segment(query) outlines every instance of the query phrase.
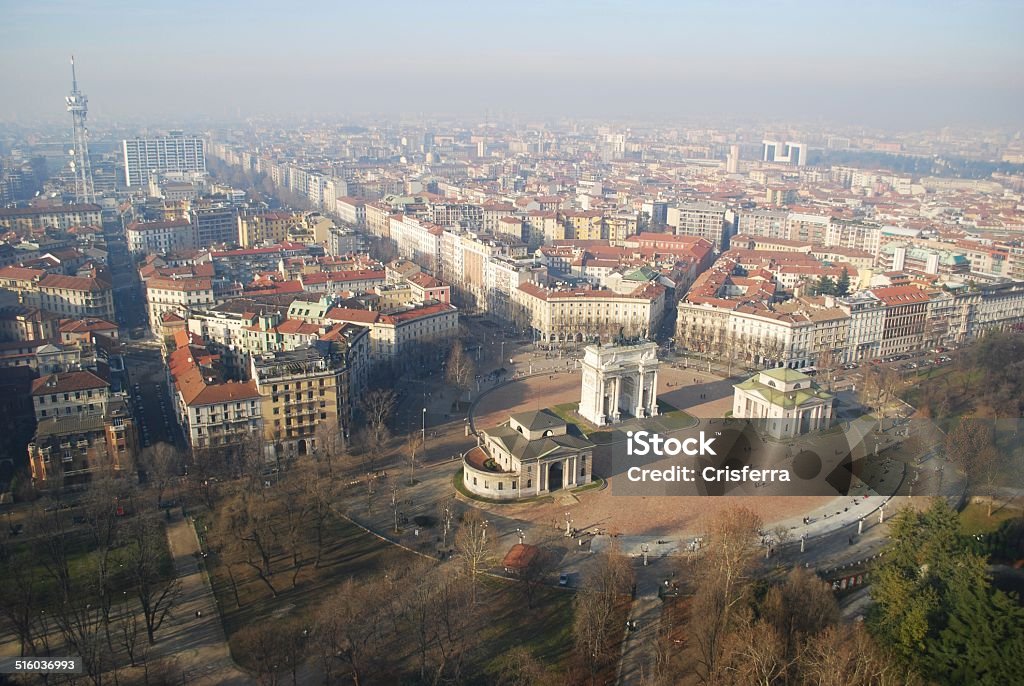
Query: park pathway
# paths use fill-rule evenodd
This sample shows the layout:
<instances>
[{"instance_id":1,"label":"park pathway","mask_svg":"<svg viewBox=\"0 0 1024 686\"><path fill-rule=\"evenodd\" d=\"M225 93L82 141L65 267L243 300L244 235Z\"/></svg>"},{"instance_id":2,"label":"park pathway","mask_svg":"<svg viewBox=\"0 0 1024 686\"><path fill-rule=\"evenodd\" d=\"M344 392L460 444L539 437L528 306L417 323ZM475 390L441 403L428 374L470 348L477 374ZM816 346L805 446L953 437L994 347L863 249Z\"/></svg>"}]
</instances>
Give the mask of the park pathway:
<instances>
[{"instance_id":1,"label":"park pathway","mask_svg":"<svg viewBox=\"0 0 1024 686\"><path fill-rule=\"evenodd\" d=\"M239 669L232 660L207 572L201 562L201 548L194 528L187 518L179 517L167 525L168 542L176 574L182 585L182 595L179 603L160 631L155 657L174 657L183 683L200 686L217 684L234 685L252 684L253 680Z\"/></svg>"},{"instance_id":2,"label":"park pathway","mask_svg":"<svg viewBox=\"0 0 1024 686\"><path fill-rule=\"evenodd\" d=\"M659 596L659 585L666 572L658 569L658 564L654 560L650 566L638 566L636 570L636 597L631 606L627 621L636 628L626 632L619 666L617 682L618 686L638 686L649 681L655 671L657 634L663 607L663 602Z\"/></svg>"}]
</instances>

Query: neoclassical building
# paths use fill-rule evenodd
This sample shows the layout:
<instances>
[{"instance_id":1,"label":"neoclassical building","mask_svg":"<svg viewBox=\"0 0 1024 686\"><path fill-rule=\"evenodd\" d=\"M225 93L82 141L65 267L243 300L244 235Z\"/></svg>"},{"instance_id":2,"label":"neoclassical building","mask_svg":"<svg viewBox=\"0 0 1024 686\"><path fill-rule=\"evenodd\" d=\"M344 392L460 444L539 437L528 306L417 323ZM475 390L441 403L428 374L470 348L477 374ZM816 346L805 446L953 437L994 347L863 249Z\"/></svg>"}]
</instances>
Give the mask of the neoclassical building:
<instances>
[{"instance_id":1,"label":"neoclassical building","mask_svg":"<svg viewBox=\"0 0 1024 686\"><path fill-rule=\"evenodd\" d=\"M577 427L571 426L547 409L511 415L508 421L497 426L480 432L477 446L466 452L463 459L464 485L471 493L491 499L512 500L534 496L566 488L574 488L590 483L592 478L593 444L581 435Z\"/></svg>"},{"instance_id":2,"label":"neoclassical building","mask_svg":"<svg viewBox=\"0 0 1024 686\"><path fill-rule=\"evenodd\" d=\"M761 420L768 434L776 438L789 438L830 428L832 422L835 402L834 396L821 390L808 375L796 370L780 367L761 372L734 387L733 417Z\"/></svg>"}]
</instances>

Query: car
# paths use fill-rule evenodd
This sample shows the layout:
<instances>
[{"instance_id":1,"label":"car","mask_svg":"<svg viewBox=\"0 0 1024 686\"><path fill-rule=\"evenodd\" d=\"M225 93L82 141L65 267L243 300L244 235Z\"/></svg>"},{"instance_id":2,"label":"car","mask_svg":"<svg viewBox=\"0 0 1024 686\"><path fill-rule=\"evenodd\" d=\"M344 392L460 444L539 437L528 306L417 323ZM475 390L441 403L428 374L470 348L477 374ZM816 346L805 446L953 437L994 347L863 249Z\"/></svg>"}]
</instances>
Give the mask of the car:
<instances>
[{"instance_id":1,"label":"car","mask_svg":"<svg viewBox=\"0 0 1024 686\"><path fill-rule=\"evenodd\" d=\"M566 587L569 585L570 579L570 575L567 573L561 573L559 576L559 586Z\"/></svg>"},{"instance_id":2,"label":"car","mask_svg":"<svg viewBox=\"0 0 1024 686\"><path fill-rule=\"evenodd\" d=\"M842 369L847 370L851 370L856 369L860 366L856 363L850 362L850 363L843 364Z\"/></svg>"},{"instance_id":3,"label":"car","mask_svg":"<svg viewBox=\"0 0 1024 686\"><path fill-rule=\"evenodd\" d=\"M10 536L18 536L22 534L24 530L24 524L19 523L11 525L10 530Z\"/></svg>"}]
</instances>

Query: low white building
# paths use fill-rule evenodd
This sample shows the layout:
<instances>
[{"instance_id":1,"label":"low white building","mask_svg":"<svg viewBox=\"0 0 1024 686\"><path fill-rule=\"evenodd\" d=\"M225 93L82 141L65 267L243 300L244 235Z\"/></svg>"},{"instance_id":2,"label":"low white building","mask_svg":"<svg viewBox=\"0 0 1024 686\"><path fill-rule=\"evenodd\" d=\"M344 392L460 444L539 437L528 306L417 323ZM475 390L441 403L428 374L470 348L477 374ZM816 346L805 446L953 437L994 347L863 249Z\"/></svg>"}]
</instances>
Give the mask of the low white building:
<instances>
[{"instance_id":1,"label":"low white building","mask_svg":"<svg viewBox=\"0 0 1024 686\"><path fill-rule=\"evenodd\" d=\"M464 455L463 464L464 487L471 493L491 499L512 500L586 485L592 480L593 444L581 435L575 427L570 431L568 424L547 409L513 415L499 426L480 432L479 444Z\"/></svg>"},{"instance_id":2,"label":"low white building","mask_svg":"<svg viewBox=\"0 0 1024 686\"><path fill-rule=\"evenodd\" d=\"M830 428L833 419L835 400L833 396L823 391L812 381L810 376L795 370L782 367L763 371L734 387L733 417L737 418L758 420L763 423L763 429L771 436L777 438L789 438Z\"/></svg>"}]
</instances>

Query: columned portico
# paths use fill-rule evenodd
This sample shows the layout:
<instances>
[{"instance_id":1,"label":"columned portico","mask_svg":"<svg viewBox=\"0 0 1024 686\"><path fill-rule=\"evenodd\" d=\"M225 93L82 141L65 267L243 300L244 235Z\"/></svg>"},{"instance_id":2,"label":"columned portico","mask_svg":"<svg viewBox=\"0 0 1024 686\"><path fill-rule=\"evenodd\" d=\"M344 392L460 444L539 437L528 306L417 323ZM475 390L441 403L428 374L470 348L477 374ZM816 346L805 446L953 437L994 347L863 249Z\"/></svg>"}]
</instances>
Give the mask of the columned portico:
<instances>
[{"instance_id":1,"label":"columned portico","mask_svg":"<svg viewBox=\"0 0 1024 686\"><path fill-rule=\"evenodd\" d=\"M582 366L582 391L579 414L598 426L619 422L625 415L642 418L657 415L657 382L659 363L656 344L648 342L629 345L587 346Z\"/></svg>"}]
</instances>

